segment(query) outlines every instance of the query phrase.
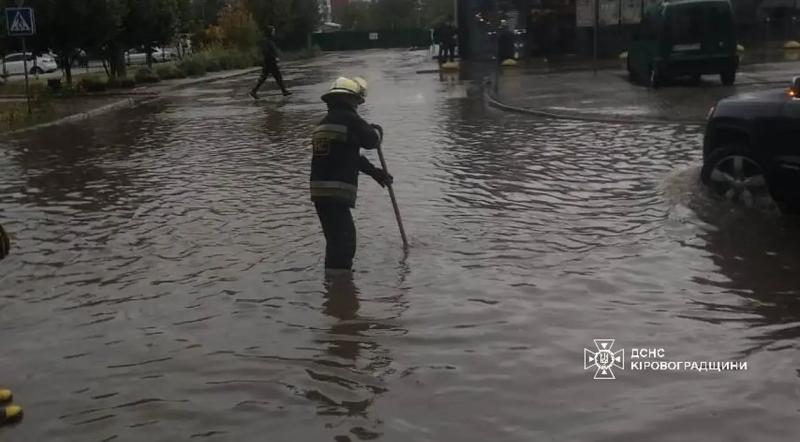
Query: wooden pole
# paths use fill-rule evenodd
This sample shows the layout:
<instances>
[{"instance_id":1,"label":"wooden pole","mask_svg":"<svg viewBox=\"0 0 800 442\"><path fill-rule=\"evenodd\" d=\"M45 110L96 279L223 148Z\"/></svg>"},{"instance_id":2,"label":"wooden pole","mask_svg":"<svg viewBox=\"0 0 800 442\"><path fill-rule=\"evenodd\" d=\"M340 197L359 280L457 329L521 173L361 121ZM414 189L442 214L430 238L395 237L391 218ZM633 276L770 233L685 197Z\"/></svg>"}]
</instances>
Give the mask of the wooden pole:
<instances>
[{"instance_id":1,"label":"wooden pole","mask_svg":"<svg viewBox=\"0 0 800 442\"><path fill-rule=\"evenodd\" d=\"M32 111L31 104L31 99L29 87L29 83L28 68L27 59L26 38L22 37L23 64L24 69L25 83L26 96L27 100L27 105L28 115L31 115Z\"/></svg>"},{"instance_id":2,"label":"wooden pole","mask_svg":"<svg viewBox=\"0 0 800 442\"><path fill-rule=\"evenodd\" d=\"M398 225L400 232L404 250L408 248L408 244L399 209L392 185L388 184L387 186L393 207L395 215ZM382 168L388 174L388 170L381 146L378 144L378 153Z\"/></svg>"}]
</instances>

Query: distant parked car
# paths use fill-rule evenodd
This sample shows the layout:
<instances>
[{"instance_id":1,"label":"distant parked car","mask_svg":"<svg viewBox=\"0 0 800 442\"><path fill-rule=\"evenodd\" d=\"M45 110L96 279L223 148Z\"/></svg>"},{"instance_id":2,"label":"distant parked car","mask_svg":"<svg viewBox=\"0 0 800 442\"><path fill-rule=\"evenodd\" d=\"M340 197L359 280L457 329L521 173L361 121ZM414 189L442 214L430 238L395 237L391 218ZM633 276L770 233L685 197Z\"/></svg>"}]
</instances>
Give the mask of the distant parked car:
<instances>
[{"instance_id":1,"label":"distant parked car","mask_svg":"<svg viewBox=\"0 0 800 442\"><path fill-rule=\"evenodd\" d=\"M130 65L139 64L146 64L147 60L147 55L145 51L141 49L133 49L125 53L126 63ZM169 49L165 50L157 47L153 49L151 54L153 62L157 63L160 62L165 62L177 58L177 54L173 50Z\"/></svg>"},{"instance_id":2,"label":"distant parked car","mask_svg":"<svg viewBox=\"0 0 800 442\"><path fill-rule=\"evenodd\" d=\"M795 213L800 211L800 132L800 77L795 77L789 90L775 90L743 95L722 100L710 112L704 140L703 165L701 175L702 181L716 193L730 200L751 207L761 208L775 203L782 211Z\"/></svg>"},{"instance_id":3,"label":"distant parked car","mask_svg":"<svg viewBox=\"0 0 800 442\"><path fill-rule=\"evenodd\" d=\"M722 83L728 86L734 84L738 67L737 42L732 8L729 0L673 0L654 5L647 9L641 24L634 34L628 53L627 68L632 79L640 79L653 89L672 77L688 76L699 80L702 75L707 74L719 75Z\"/></svg>"},{"instance_id":4,"label":"distant parked car","mask_svg":"<svg viewBox=\"0 0 800 442\"><path fill-rule=\"evenodd\" d=\"M44 54L36 58L30 53L25 54L21 53L14 53L7 56L3 59L4 76L16 75L20 75L24 74L24 69L25 57L27 57L27 65L30 74L39 74L57 71L58 67L55 58L48 54Z\"/></svg>"}]
</instances>

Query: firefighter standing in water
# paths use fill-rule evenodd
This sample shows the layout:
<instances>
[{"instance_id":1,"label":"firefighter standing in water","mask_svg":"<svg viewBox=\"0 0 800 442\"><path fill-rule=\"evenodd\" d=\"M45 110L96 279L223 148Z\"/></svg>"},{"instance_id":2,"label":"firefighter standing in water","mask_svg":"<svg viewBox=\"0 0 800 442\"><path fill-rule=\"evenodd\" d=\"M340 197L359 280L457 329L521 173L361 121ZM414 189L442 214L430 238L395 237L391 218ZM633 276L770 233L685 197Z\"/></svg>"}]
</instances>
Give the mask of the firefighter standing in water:
<instances>
[{"instance_id":1,"label":"firefighter standing in water","mask_svg":"<svg viewBox=\"0 0 800 442\"><path fill-rule=\"evenodd\" d=\"M0 388L0 426L18 421L22 416L22 408L16 405L8 405L14 397L12 393L9 389ZM8 236L2 226L0 224L0 259L4 258L9 254L10 248L10 241Z\"/></svg>"},{"instance_id":2,"label":"firefighter standing in water","mask_svg":"<svg viewBox=\"0 0 800 442\"><path fill-rule=\"evenodd\" d=\"M284 96L291 95L291 92L285 87L281 73L277 63L278 61L278 50L274 40L276 32L275 28L271 26L268 29L268 34L261 43L261 49L263 57L263 67L261 75L255 87L249 93L254 99L258 99L258 91L270 74L274 77L276 82L281 89Z\"/></svg>"},{"instance_id":3,"label":"firefighter standing in water","mask_svg":"<svg viewBox=\"0 0 800 442\"><path fill-rule=\"evenodd\" d=\"M326 240L325 268L327 272L347 271L351 270L356 248L356 231L350 209L355 207L359 171L367 174L383 187L393 184L393 177L383 170L372 165L367 158L360 154L360 149L377 149L384 133L379 125L368 123L357 114L357 107L365 102L367 85L364 79L339 77L321 98L328 105L328 113L314 130L312 138L313 150L310 183L311 198L314 203Z\"/></svg>"}]
</instances>

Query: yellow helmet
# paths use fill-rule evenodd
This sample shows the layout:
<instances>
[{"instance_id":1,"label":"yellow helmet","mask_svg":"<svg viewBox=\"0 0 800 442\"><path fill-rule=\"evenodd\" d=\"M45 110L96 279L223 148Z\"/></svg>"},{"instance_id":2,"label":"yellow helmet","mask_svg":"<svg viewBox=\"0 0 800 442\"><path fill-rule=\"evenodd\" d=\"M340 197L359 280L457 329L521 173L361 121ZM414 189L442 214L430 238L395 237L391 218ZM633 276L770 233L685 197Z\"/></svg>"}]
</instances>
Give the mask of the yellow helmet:
<instances>
[{"instance_id":1,"label":"yellow helmet","mask_svg":"<svg viewBox=\"0 0 800 442\"><path fill-rule=\"evenodd\" d=\"M342 94L356 97L360 103L364 103L367 93L367 81L360 77L349 78L345 77L338 77L333 83L328 91L322 97L323 101L330 96L338 94Z\"/></svg>"}]
</instances>

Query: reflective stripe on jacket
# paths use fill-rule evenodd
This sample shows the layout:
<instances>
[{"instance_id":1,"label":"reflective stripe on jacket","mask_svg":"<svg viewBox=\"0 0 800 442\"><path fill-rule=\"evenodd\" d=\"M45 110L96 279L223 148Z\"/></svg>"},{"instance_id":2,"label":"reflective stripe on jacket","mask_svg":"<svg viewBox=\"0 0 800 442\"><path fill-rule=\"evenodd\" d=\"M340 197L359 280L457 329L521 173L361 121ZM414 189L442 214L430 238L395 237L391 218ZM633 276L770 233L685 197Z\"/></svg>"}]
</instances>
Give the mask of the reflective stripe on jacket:
<instances>
[{"instance_id":1,"label":"reflective stripe on jacket","mask_svg":"<svg viewBox=\"0 0 800 442\"><path fill-rule=\"evenodd\" d=\"M368 173L375 169L367 159L360 155L360 148L372 149L377 147L379 138L375 130L350 107L333 105L329 104L328 114L313 131L312 140L313 152L310 185L311 200L317 202L346 204L351 207L355 206L357 195L359 170Z\"/></svg>"}]
</instances>

